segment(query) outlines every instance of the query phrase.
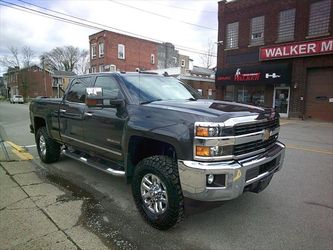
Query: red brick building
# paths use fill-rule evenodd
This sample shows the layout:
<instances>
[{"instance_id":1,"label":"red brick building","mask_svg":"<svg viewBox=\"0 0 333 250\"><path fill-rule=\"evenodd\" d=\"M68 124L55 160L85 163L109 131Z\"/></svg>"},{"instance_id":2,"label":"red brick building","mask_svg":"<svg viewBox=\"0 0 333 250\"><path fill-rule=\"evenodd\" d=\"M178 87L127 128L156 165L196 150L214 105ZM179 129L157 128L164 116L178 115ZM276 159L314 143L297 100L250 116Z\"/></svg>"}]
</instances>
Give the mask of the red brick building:
<instances>
[{"instance_id":1,"label":"red brick building","mask_svg":"<svg viewBox=\"0 0 333 250\"><path fill-rule=\"evenodd\" d=\"M89 36L90 50L90 72L113 71L136 71L137 69L144 70L157 69L158 43L113 32L104 30Z\"/></svg>"},{"instance_id":2,"label":"red brick building","mask_svg":"<svg viewBox=\"0 0 333 250\"><path fill-rule=\"evenodd\" d=\"M281 116L333 121L333 0L237 0L228 2L224 1L219 2L218 16L219 20L218 38L219 42L218 51L216 82L217 98L274 107L280 112Z\"/></svg>"},{"instance_id":3,"label":"red brick building","mask_svg":"<svg viewBox=\"0 0 333 250\"><path fill-rule=\"evenodd\" d=\"M45 70L35 65L30 67L21 69L9 69L7 73L3 75L5 76L7 82L7 86L9 90L9 96L18 95L22 95L25 99L29 98L33 98L39 96L45 96L52 97L52 81L51 72Z\"/></svg>"}]
</instances>

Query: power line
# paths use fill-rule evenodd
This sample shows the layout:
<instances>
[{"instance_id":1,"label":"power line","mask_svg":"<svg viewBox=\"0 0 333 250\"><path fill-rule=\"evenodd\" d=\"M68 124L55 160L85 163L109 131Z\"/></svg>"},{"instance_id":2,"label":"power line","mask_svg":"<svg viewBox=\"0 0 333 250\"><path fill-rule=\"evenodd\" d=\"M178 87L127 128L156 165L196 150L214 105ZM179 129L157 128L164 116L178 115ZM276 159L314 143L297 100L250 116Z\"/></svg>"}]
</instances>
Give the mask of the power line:
<instances>
[{"instance_id":1,"label":"power line","mask_svg":"<svg viewBox=\"0 0 333 250\"><path fill-rule=\"evenodd\" d=\"M172 20L183 23L189 25L197 27L202 29L206 29L210 30L217 31L217 29L192 23L176 19L166 16L153 12L143 9L133 6L118 2L119 1L112 0L108 0L110 1L119 5L120 5L137 10L143 12L160 17L167 19Z\"/></svg>"},{"instance_id":2,"label":"power line","mask_svg":"<svg viewBox=\"0 0 333 250\"><path fill-rule=\"evenodd\" d=\"M151 3L157 5L171 8L183 10L195 12L197 12L197 10L183 7L172 5L167 5L155 2L156 1L151 1ZM215 13L216 15L217 11L207 10L201 10L201 12L210 13Z\"/></svg>"},{"instance_id":3,"label":"power line","mask_svg":"<svg viewBox=\"0 0 333 250\"><path fill-rule=\"evenodd\" d=\"M163 41L156 39L144 36L113 27L87 20L77 17L60 12L56 11L46 8L33 4L20 0L19 1L48 11L79 20L84 22L81 22L47 13L20 5L12 3L2 0L0 0L0 5L10 8L29 13L34 14L51 19L71 24L92 29L103 30L106 28L112 31L113 30L124 33L124 34L133 36L159 43L163 43ZM176 49L187 51L192 53L205 55L208 53L197 49L190 48L180 45L175 45ZM216 54L211 56L216 57Z\"/></svg>"}]
</instances>

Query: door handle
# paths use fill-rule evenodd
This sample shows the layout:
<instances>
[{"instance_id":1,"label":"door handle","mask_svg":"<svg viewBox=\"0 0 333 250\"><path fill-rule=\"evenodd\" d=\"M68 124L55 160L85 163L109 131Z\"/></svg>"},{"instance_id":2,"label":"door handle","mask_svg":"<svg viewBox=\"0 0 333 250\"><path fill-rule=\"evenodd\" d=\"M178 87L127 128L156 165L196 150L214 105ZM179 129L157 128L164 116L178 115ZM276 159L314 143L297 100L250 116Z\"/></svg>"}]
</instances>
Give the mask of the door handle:
<instances>
[{"instance_id":1,"label":"door handle","mask_svg":"<svg viewBox=\"0 0 333 250\"><path fill-rule=\"evenodd\" d=\"M67 110L63 109L58 110L61 112L59 113L66 113L66 111Z\"/></svg>"},{"instance_id":2,"label":"door handle","mask_svg":"<svg viewBox=\"0 0 333 250\"><path fill-rule=\"evenodd\" d=\"M90 116L89 117L93 116L93 113L88 112L84 112L85 117L86 116Z\"/></svg>"}]
</instances>

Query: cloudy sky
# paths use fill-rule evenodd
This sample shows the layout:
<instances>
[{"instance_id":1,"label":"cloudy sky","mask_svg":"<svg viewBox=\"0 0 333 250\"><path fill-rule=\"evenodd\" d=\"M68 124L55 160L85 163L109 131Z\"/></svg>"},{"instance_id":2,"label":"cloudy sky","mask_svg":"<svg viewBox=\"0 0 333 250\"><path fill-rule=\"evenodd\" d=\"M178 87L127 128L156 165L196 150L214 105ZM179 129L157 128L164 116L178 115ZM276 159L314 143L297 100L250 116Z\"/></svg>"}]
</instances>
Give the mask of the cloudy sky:
<instances>
[{"instance_id":1,"label":"cloudy sky","mask_svg":"<svg viewBox=\"0 0 333 250\"><path fill-rule=\"evenodd\" d=\"M171 42L178 48L182 54L188 55L193 59L195 65L202 65L200 54L191 52L187 49L199 52L205 51L209 40L213 42L217 41L217 14L218 0L148 0L144 1L138 0L58 0L0 0L0 58L8 53L8 47L13 46L20 48L27 45L32 48L37 56L44 52L59 46L72 45L84 49L89 49L89 43L88 36L103 29L107 29L121 33L129 32L153 40ZM67 22L55 20L42 15L43 12L57 17L66 18ZM84 27L67 23L70 19L79 23L96 27ZM0 67L0 76L7 69ZM75 20L73 17L81 18ZM61 15L62 12L67 16Z\"/></svg>"}]
</instances>

